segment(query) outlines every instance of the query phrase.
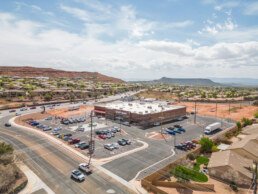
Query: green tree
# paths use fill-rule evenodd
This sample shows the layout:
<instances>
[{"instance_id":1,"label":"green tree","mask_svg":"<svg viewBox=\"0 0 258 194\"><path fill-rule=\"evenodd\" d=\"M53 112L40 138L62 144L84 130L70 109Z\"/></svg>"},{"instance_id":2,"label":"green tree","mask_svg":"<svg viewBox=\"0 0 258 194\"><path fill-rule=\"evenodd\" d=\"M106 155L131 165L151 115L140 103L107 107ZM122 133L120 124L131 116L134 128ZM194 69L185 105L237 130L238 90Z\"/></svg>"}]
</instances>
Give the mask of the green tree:
<instances>
[{"instance_id":1,"label":"green tree","mask_svg":"<svg viewBox=\"0 0 258 194\"><path fill-rule=\"evenodd\" d=\"M208 153L210 153L212 149L213 143L211 139L207 137L202 137L199 142L200 142L201 148L201 152Z\"/></svg>"},{"instance_id":2,"label":"green tree","mask_svg":"<svg viewBox=\"0 0 258 194\"><path fill-rule=\"evenodd\" d=\"M51 93L49 92L48 92L44 95L44 99L47 101L50 101L52 98L53 97Z\"/></svg>"},{"instance_id":3,"label":"green tree","mask_svg":"<svg viewBox=\"0 0 258 194\"><path fill-rule=\"evenodd\" d=\"M258 112L257 110L254 114L254 117L257 118L258 118Z\"/></svg>"}]
</instances>

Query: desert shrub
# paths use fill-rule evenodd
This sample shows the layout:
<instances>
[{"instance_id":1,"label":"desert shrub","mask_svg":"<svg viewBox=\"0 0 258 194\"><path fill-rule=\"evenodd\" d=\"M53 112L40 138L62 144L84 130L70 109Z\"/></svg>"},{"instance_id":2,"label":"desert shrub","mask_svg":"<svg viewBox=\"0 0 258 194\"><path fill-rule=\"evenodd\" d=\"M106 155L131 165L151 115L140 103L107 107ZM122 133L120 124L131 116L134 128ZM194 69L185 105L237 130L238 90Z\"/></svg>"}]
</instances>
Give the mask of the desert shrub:
<instances>
[{"instance_id":1,"label":"desert shrub","mask_svg":"<svg viewBox=\"0 0 258 194\"><path fill-rule=\"evenodd\" d=\"M9 153L13 153L14 148L13 147L11 144L8 144L4 142L0 142L0 155Z\"/></svg>"},{"instance_id":2,"label":"desert shrub","mask_svg":"<svg viewBox=\"0 0 258 194\"><path fill-rule=\"evenodd\" d=\"M257 118L258 118L258 112L257 110L254 114L254 117Z\"/></svg>"},{"instance_id":3,"label":"desert shrub","mask_svg":"<svg viewBox=\"0 0 258 194\"><path fill-rule=\"evenodd\" d=\"M188 155L187 153L187 158L191 160L195 160L196 157L195 156L193 153L189 153Z\"/></svg>"},{"instance_id":4,"label":"desert shrub","mask_svg":"<svg viewBox=\"0 0 258 194\"><path fill-rule=\"evenodd\" d=\"M253 122L249 119L244 117L245 118L241 118L243 119L241 120L244 126L251 125L252 123Z\"/></svg>"},{"instance_id":5,"label":"desert shrub","mask_svg":"<svg viewBox=\"0 0 258 194\"><path fill-rule=\"evenodd\" d=\"M242 124L239 122L237 122L236 125L238 128L239 129L243 128L242 127Z\"/></svg>"},{"instance_id":6,"label":"desert shrub","mask_svg":"<svg viewBox=\"0 0 258 194\"><path fill-rule=\"evenodd\" d=\"M219 150L216 145L213 145L212 148L212 152L216 152L219 151Z\"/></svg>"},{"instance_id":7,"label":"desert shrub","mask_svg":"<svg viewBox=\"0 0 258 194\"><path fill-rule=\"evenodd\" d=\"M21 173L19 169L13 164L9 164L7 165L0 165L0 193L6 193L14 182L15 182L15 180L21 177Z\"/></svg>"},{"instance_id":8,"label":"desert shrub","mask_svg":"<svg viewBox=\"0 0 258 194\"><path fill-rule=\"evenodd\" d=\"M227 132L225 136L228 138L231 138L232 136L233 135L229 132Z\"/></svg>"}]
</instances>

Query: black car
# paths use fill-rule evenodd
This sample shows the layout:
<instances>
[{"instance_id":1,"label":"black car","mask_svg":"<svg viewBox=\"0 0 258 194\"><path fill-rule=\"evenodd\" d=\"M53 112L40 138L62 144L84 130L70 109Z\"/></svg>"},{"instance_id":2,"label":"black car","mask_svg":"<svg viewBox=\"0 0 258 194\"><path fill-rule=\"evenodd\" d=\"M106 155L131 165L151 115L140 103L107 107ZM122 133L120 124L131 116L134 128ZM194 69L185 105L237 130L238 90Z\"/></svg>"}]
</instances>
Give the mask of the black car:
<instances>
[{"instance_id":1,"label":"black car","mask_svg":"<svg viewBox=\"0 0 258 194\"><path fill-rule=\"evenodd\" d=\"M71 137L73 135L71 134L67 133L69 134L64 134L65 137Z\"/></svg>"},{"instance_id":2,"label":"black car","mask_svg":"<svg viewBox=\"0 0 258 194\"><path fill-rule=\"evenodd\" d=\"M96 136L97 135L100 135L104 133L101 131L95 131Z\"/></svg>"},{"instance_id":3,"label":"black car","mask_svg":"<svg viewBox=\"0 0 258 194\"><path fill-rule=\"evenodd\" d=\"M130 145L131 143L131 141L127 139L121 139L126 142L127 145Z\"/></svg>"},{"instance_id":4,"label":"black car","mask_svg":"<svg viewBox=\"0 0 258 194\"><path fill-rule=\"evenodd\" d=\"M11 124L9 123L5 123L5 127L11 127Z\"/></svg>"},{"instance_id":5,"label":"black car","mask_svg":"<svg viewBox=\"0 0 258 194\"><path fill-rule=\"evenodd\" d=\"M168 127L167 129L172 130L176 129L173 127Z\"/></svg>"},{"instance_id":6,"label":"black car","mask_svg":"<svg viewBox=\"0 0 258 194\"><path fill-rule=\"evenodd\" d=\"M175 128L182 128L182 126L178 124L174 125Z\"/></svg>"},{"instance_id":7,"label":"black car","mask_svg":"<svg viewBox=\"0 0 258 194\"><path fill-rule=\"evenodd\" d=\"M90 148L89 147L89 145L85 143L85 144L80 145L79 148L82 150Z\"/></svg>"},{"instance_id":8,"label":"black car","mask_svg":"<svg viewBox=\"0 0 258 194\"><path fill-rule=\"evenodd\" d=\"M128 143L126 141L122 140L118 140L118 144L122 146L124 146Z\"/></svg>"}]
</instances>

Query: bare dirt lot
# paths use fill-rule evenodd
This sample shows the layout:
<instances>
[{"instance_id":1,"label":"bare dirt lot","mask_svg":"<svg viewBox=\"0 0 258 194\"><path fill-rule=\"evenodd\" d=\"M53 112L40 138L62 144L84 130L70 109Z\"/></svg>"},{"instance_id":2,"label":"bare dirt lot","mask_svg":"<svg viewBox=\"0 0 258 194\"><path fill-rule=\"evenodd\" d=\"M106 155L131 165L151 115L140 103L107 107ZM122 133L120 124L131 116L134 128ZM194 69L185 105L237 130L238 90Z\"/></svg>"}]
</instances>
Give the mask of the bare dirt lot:
<instances>
[{"instance_id":1,"label":"bare dirt lot","mask_svg":"<svg viewBox=\"0 0 258 194\"><path fill-rule=\"evenodd\" d=\"M239 104L237 105L230 105L230 108L229 105L227 104L218 104L217 107L217 117L224 118L233 119L231 120L239 121L244 117L249 118L251 119L256 111L258 111L258 107L249 105L241 105L241 108ZM197 113L203 115L216 116L216 111L215 113L216 108L216 104L209 104L197 103ZM182 105L187 107L187 112L191 113L190 112L195 110L195 104L193 103L177 103L174 105Z\"/></svg>"},{"instance_id":2,"label":"bare dirt lot","mask_svg":"<svg viewBox=\"0 0 258 194\"><path fill-rule=\"evenodd\" d=\"M89 106L83 105L85 106L80 106L80 109L78 110L68 111L68 107L64 108L62 108L51 110L45 111L48 113L52 115L53 116L66 118L73 117L79 115L80 115L91 112L92 111L94 107L93 106Z\"/></svg>"}]
</instances>

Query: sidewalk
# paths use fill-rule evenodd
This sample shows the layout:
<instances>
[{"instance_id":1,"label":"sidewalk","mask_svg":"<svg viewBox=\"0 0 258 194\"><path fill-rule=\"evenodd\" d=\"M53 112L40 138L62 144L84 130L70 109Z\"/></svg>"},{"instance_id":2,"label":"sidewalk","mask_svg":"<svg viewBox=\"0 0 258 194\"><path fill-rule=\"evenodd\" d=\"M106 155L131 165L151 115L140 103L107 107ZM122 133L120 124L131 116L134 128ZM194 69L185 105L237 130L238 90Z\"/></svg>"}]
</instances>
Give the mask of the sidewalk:
<instances>
[{"instance_id":1,"label":"sidewalk","mask_svg":"<svg viewBox=\"0 0 258 194\"><path fill-rule=\"evenodd\" d=\"M50 194L54 194L54 193L39 177L31 170L25 165L23 164L18 164L19 167L24 173L28 179L28 182L25 188L20 192L18 193L23 194L30 194L39 190L43 190L47 193Z\"/></svg>"}]
</instances>

